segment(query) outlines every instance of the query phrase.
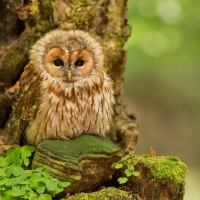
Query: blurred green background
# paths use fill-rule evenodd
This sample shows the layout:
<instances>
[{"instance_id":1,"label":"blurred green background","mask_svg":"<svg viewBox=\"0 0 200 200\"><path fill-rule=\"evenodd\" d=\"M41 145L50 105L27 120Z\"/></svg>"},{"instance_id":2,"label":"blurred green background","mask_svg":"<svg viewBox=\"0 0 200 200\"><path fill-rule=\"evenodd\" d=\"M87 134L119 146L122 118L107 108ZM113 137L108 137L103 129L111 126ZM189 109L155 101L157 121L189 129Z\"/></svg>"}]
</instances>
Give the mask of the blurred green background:
<instances>
[{"instance_id":1,"label":"blurred green background","mask_svg":"<svg viewBox=\"0 0 200 200\"><path fill-rule=\"evenodd\" d=\"M135 113L140 123L140 133L137 147L136 154L147 154L152 146L155 150L157 155L174 155L179 157L182 161L186 163L189 169L186 178L186 189L185 200L200 200L200 97L200 16L199 11L200 5L200 1L178 0L128 0L128 9L129 23L132 27L132 34L125 46L128 52L127 67L125 73L125 96L124 103L128 105L128 110Z\"/></svg>"}]
</instances>

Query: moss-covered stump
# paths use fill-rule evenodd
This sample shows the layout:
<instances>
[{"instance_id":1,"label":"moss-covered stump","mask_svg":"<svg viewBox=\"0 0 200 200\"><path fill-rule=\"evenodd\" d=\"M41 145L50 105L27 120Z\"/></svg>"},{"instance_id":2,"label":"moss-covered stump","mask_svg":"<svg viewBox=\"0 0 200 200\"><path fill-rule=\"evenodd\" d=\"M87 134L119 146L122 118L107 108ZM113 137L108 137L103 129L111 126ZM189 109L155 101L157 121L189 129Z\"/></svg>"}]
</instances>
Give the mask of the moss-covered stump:
<instances>
[{"instance_id":1,"label":"moss-covered stump","mask_svg":"<svg viewBox=\"0 0 200 200\"><path fill-rule=\"evenodd\" d=\"M72 194L76 192L87 191L91 191L102 185L106 181L113 175L115 169L111 168L111 163L118 161L122 156L121 150L108 139L106 138L102 138L90 135L83 135L69 141L51 140L44 140L37 148L32 164L32 168L43 167L46 169L50 170L52 176L62 181L68 181L72 184L66 188L64 192Z\"/></svg>"},{"instance_id":2,"label":"moss-covered stump","mask_svg":"<svg viewBox=\"0 0 200 200\"><path fill-rule=\"evenodd\" d=\"M73 200L106 200L138 200L133 195L129 194L126 192L113 187L108 187L110 188L104 188L101 190L96 192L90 193L82 193L71 196L70 196L66 199Z\"/></svg>"},{"instance_id":3,"label":"moss-covered stump","mask_svg":"<svg viewBox=\"0 0 200 200\"><path fill-rule=\"evenodd\" d=\"M146 155L142 156L136 156L125 159L124 168L129 168L134 165L134 170L140 172L139 177L131 176L126 184L126 185L134 194L138 194L141 199L156 200L182 200L185 192L184 188L185 184L185 177L187 168L185 164L181 162L179 158L172 156L158 156L160 157L152 156L154 157ZM117 177L124 176L123 172L124 169L119 173L118 171Z\"/></svg>"}]
</instances>

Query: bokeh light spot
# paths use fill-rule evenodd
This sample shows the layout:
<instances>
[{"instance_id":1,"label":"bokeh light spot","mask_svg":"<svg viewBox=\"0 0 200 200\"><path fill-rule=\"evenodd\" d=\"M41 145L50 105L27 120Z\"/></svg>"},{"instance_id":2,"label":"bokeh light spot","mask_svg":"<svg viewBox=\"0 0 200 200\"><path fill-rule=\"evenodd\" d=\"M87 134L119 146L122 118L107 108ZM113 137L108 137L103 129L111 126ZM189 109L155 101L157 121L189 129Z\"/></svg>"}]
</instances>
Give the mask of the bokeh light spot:
<instances>
[{"instance_id":1,"label":"bokeh light spot","mask_svg":"<svg viewBox=\"0 0 200 200\"><path fill-rule=\"evenodd\" d=\"M160 56L167 51L168 43L168 42L164 35L159 32L154 31L150 31L144 38L142 44L142 48L144 52L148 55L152 57L158 57Z\"/></svg>"},{"instance_id":2,"label":"bokeh light spot","mask_svg":"<svg viewBox=\"0 0 200 200\"><path fill-rule=\"evenodd\" d=\"M163 1L159 1L157 5L157 10L158 14L160 17L165 23L172 24L179 22L182 16L182 10L180 5L177 1L173 0L161 0Z\"/></svg>"},{"instance_id":3,"label":"bokeh light spot","mask_svg":"<svg viewBox=\"0 0 200 200\"><path fill-rule=\"evenodd\" d=\"M144 17L148 18L152 18L156 16L157 14L155 9L156 1L154 0L141 0L137 1L137 8L139 13Z\"/></svg>"},{"instance_id":4,"label":"bokeh light spot","mask_svg":"<svg viewBox=\"0 0 200 200\"><path fill-rule=\"evenodd\" d=\"M181 34L178 30L171 28L170 29L169 27L164 29L160 32L167 38L168 42L168 52L173 52L179 48L182 42L182 39Z\"/></svg>"}]
</instances>

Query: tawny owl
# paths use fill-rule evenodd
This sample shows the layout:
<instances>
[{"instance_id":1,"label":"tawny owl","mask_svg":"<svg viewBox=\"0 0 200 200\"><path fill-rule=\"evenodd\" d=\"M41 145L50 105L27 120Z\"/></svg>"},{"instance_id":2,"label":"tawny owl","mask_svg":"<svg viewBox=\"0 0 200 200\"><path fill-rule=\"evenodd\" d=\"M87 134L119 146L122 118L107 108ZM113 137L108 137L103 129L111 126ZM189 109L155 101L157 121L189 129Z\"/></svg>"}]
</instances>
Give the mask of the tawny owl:
<instances>
[{"instance_id":1,"label":"tawny owl","mask_svg":"<svg viewBox=\"0 0 200 200\"><path fill-rule=\"evenodd\" d=\"M18 131L24 144L36 145L45 139L58 139L65 140L74 138L82 134L94 134L103 137L110 128L113 112L112 108L114 101L114 97L111 80L103 70L104 62L104 58L101 47L96 40L91 37L88 33L78 30L69 31L53 30L37 41L30 51L30 62L25 68L20 78L21 95L18 104L22 111Z\"/></svg>"}]
</instances>

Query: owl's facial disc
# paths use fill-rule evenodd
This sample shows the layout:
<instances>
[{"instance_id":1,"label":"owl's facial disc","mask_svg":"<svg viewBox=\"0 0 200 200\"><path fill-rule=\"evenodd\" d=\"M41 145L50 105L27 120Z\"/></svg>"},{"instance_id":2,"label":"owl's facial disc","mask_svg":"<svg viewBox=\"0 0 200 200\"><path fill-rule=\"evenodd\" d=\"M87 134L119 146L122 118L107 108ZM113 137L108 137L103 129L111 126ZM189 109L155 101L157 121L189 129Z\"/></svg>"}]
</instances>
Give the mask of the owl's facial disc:
<instances>
[{"instance_id":1,"label":"owl's facial disc","mask_svg":"<svg viewBox=\"0 0 200 200\"><path fill-rule=\"evenodd\" d=\"M92 71L93 70L95 65L94 56L91 52L85 49L79 51L68 53L69 52L65 49L57 48L53 48L46 53L44 57L44 65L46 70L52 77L57 78L65 82L76 82L90 76Z\"/></svg>"}]
</instances>

